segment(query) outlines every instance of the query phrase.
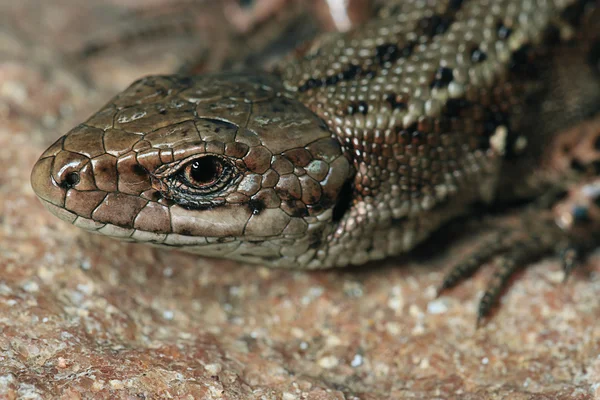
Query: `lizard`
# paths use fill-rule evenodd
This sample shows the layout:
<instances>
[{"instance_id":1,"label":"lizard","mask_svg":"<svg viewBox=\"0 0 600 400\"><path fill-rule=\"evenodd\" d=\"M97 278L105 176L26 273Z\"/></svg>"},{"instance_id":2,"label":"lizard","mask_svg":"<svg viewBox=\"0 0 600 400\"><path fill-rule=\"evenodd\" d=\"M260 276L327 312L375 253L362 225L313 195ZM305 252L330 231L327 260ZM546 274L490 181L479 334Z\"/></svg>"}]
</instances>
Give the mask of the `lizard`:
<instances>
[{"instance_id":1,"label":"lizard","mask_svg":"<svg viewBox=\"0 0 600 400\"><path fill-rule=\"evenodd\" d=\"M594 115L600 110L600 19L597 0L398 0L385 2L372 19L349 31L323 34L294 52L269 71L245 71L195 75L163 75L140 78L88 119L57 140L40 157L30 174L33 190L52 214L78 227L120 239L268 266L311 269L360 265L410 251L447 222L470 212L475 205L537 198L570 180L572 169L544 173L542 160L560 130ZM569 212L543 207L530 212L519 230L500 231L492 246L484 246L450 271L439 290L452 287L498 253L502 262L479 304L478 320L487 316L509 278L519 266L547 253L560 243L577 243L581 224L562 224ZM565 255L565 271L572 269L575 245ZM576 193L596 187L593 178ZM595 238L596 223L583 236ZM560 204L573 204L573 195Z\"/></svg>"}]
</instances>

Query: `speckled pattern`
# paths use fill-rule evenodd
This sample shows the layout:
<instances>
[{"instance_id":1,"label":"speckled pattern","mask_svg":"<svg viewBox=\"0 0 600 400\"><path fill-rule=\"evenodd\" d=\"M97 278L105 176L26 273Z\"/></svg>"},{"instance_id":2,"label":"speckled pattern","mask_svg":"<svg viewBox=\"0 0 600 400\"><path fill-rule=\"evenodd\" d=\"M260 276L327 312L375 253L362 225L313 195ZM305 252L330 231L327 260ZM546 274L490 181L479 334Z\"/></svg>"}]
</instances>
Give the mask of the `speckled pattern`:
<instances>
[{"instance_id":1,"label":"speckled pattern","mask_svg":"<svg viewBox=\"0 0 600 400\"><path fill-rule=\"evenodd\" d=\"M79 3L23 1L18 8L13 2L0 3L3 51L0 66L0 161L3 167L0 177L0 398L91 398L308 399L312 400L347 399L592 399L600 397L600 329L599 325L600 259L596 253L563 285L559 260L546 259L526 270L507 293L498 312L487 325L475 331L473 296L482 291L491 272L488 268L449 295L436 299L434 294L445 269L476 247L489 232L479 223L462 224L442 232L411 255L370 264L369 268L311 272L276 270L222 260L217 261L86 234L46 213L29 186L29 174L38 157L60 134L94 112L131 81L164 58L145 63L120 62L120 53L66 66L61 56L65 45L87 38L73 24L90 30L102 18ZM599 119L580 128L594 138L600 130ZM109 76L119 77L121 88L98 85ZM514 217L490 220L512 224ZM26 17L39 14L39 25ZM4 18L20 25L17 30ZM92 73L80 76L79 68Z\"/></svg>"}]
</instances>

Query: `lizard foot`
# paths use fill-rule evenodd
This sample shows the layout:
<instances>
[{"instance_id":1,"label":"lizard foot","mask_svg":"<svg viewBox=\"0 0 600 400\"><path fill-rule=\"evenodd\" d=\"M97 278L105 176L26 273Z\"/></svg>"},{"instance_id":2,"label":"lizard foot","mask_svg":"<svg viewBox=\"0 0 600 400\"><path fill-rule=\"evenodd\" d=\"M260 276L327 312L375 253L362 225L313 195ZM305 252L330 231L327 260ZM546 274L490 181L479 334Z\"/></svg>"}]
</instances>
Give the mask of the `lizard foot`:
<instances>
[{"instance_id":1,"label":"lizard foot","mask_svg":"<svg viewBox=\"0 0 600 400\"><path fill-rule=\"evenodd\" d=\"M492 310L514 273L527 265L561 248L560 253L566 280L576 266L580 264L584 256L598 246L600 227L600 179L596 179L590 183L579 185L570 190L565 198L550 208L539 208L527 211L521 218L518 227L512 229L502 228L493 233L490 238L482 243L464 260L453 267L445 277L438 290L438 296L447 290L454 287L473 274L487 261L495 259L496 270L480 300L477 313L477 326L479 327Z\"/></svg>"}]
</instances>

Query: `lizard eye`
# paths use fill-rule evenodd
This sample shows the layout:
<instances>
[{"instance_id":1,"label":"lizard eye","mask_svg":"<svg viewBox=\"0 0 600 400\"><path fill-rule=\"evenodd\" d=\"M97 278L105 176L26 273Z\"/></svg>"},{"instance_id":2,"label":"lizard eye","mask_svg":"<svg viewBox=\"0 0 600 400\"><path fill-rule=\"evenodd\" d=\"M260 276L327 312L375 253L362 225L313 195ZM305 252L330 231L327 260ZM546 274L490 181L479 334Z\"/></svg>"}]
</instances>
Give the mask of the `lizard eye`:
<instances>
[{"instance_id":1,"label":"lizard eye","mask_svg":"<svg viewBox=\"0 0 600 400\"><path fill-rule=\"evenodd\" d=\"M184 169L183 173L186 179L191 185L199 188L203 188L215 184L223 174L224 166L221 160L216 157L210 156L206 156L189 163Z\"/></svg>"},{"instance_id":2,"label":"lizard eye","mask_svg":"<svg viewBox=\"0 0 600 400\"><path fill-rule=\"evenodd\" d=\"M231 181L234 176L234 166L222 157L211 155L206 155L195 159L183 165L175 176L180 185L179 188L191 193L202 194L211 194L222 190Z\"/></svg>"}]
</instances>

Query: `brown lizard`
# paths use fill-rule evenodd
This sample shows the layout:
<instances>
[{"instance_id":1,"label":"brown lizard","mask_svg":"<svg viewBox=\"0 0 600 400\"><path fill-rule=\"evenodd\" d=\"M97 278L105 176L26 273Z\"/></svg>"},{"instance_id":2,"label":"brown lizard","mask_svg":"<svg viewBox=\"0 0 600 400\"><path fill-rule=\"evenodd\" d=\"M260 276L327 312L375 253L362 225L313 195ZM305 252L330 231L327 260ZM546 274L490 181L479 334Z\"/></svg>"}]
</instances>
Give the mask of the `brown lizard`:
<instances>
[{"instance_id":1,"label":"brown lizard","mask_svg":"<svg viewBox=\"0 0 600 400\"><path fill-rule=\"evenodd\" d=\"M374 19L346 33L328 33L305 46L270 72L246 72L191 76L152 76L139 79L90 118L56 141L40 158L32 171L32 187L53 214L83 229L123 239L176 248L207 256L228 258L270 266L312 269L365 263L411 250L446 222L471 210L474 204L534 198L570 180L572 167L547 175L540 166L559 131L600 111L600 8L596 0L405 0L385 2ZM575 243L580 224L556 224L557 212L542 206L523 218L523 230L500 231L495 241L452 270L441 289L449 288L493 255L503 253L499 269L482 300L478 317L486 316L509 277L519 266L551 250L559 243ZM594 238L595 224L584 235ZM566 260L574 260L572 250Z\"/></svg>"}]
</instances>

